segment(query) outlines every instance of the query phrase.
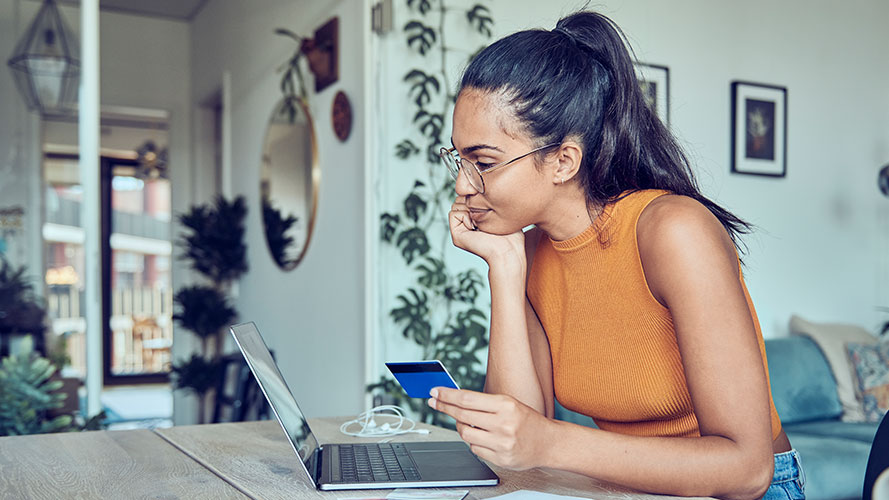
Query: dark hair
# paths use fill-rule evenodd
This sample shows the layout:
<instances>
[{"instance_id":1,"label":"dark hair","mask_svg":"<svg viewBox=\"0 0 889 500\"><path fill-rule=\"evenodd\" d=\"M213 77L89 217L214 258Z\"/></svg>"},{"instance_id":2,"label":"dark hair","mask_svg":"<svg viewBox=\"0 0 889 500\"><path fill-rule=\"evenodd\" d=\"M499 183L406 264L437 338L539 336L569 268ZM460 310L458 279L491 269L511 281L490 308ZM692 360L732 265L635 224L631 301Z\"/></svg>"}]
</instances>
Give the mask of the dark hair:
<instances>
[{"instance_id":1,"label":"dark hair","mask_svg":"<svg viewBox=\"0 0 889 500\"><path fill-rule=\"evenodd\" d=\"M719 220L738 247L740 234L750 233L752 226L711 201L701 194L687 158L676 140L656 115L645 103L623 32L608 17L594 12L577 12L560 20L553 31L535 29L518 32L497 41L481 51L464 72L459 90L471 89L500 94L510 103L514 115L539 144L559 143L573 137L581 142L584 153L582 165L578 175L589 201L599 204L614 202L623 192L647 189L661 189L693 198L708 208Z\"/></svg>"}]
</instances>

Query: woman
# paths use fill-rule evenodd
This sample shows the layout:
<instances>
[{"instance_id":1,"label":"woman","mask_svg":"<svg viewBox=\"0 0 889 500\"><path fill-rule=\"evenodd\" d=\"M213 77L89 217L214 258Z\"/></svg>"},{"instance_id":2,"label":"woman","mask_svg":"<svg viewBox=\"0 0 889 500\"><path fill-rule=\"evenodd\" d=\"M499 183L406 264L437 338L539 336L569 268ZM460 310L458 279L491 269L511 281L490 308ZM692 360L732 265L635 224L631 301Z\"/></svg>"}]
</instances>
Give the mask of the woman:
<instances>
[{"instance_id":1,"label":"woman","mask_svg":"<svg viewBox=\"0 0 889 500\"><path fill-rule=\"evenodd\" d=\"M453 243L487 261L492 299L490 342L485 392L434 388L428 405L455 418L460 435L479 457L505 467L523 469L541 466L567 470L652 493L733 498L803 498L798 458L782 429L770 395L762 334L742 277L734 241L749 225L700 195L685 157L670 134L644 102L621 32L606 16L582 11L561 20L553 31L531 30L515 33L487 47L465 70L455 107L452 146L441 154L456 181L457 198L448 217ZM592 416L599 429L553 420L554 396L567 408Z\"/></svg>"}]
</instances>

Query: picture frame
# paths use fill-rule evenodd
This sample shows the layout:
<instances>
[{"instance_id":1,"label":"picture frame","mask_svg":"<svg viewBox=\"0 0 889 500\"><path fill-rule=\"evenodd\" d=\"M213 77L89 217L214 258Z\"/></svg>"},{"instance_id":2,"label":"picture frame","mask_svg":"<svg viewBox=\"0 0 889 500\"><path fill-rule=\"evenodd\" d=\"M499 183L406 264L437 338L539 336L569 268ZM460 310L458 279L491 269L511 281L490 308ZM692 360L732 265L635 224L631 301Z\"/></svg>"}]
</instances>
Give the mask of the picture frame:
<instances>
[{"instance_id":1,"label":"picture frame","mask_svg":"<svg viewBox=\"0 0 889 500\"><path fill-rule=\"evenodd\" d=\"M644 97L647 104L654 110L656 114L668 128L670 125L670 86L669 69L667 66L642 62L636 62L635 66L637 78Z\"/></svg>"},{"instance_id":2,"label":"picture frame","mask_svg":"<svg viewBox=\"0 0 889 500\"><path fill-rule=\"evenodd\" d=\"M778 177L785 177L787 166L787 87L742 81L732 81L731 86L731 173Z\"/></svg>"}]
</instances>

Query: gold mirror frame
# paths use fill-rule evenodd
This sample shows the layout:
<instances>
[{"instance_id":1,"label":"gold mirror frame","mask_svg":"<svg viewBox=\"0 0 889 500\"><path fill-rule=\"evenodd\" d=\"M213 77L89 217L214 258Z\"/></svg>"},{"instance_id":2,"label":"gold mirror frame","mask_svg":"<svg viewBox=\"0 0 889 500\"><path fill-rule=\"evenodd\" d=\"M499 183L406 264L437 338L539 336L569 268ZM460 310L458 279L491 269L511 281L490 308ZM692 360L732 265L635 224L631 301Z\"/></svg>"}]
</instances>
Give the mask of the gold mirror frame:
<instances>
[{"instance_id":1,"label":"gold mirror frame","mask_svg":"<svg viewBox=\"0 0 889 500\"><path fill-rule=\"evenodd\" d=\"M268 122L263 139L262 153L260 169L260 210L263 226L263 232L270 255L277 266L283 270L288 271L293 270L303 259L311 242L316 218L321 174L315 129L311 113L307 105L302 99L285 97L276 102L272 115ZM309 211L305 234L305 239L295 258L281 262L276 256L271 244L268 224L265 213L266 203L268 199L270 208L274 206L274 199L270 199L270 185L272 181L264 172L264 164L271 161L268 157L269 136L272 126L276 124L276 118L287 112L288 100L294 109L305 117L311 151L310 168L312 200L308 203ZM283 257L286 257L289 246L284 249ZM285 217L293 215L288 213Z\"/></svg>"}]
</instances>

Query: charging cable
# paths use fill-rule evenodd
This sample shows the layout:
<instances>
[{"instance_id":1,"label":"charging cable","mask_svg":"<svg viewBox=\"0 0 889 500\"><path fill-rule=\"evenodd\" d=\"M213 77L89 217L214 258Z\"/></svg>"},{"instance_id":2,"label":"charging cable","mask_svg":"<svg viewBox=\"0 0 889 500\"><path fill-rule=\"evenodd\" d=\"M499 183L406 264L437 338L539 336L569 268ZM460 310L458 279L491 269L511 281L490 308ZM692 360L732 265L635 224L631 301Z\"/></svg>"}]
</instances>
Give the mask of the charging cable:
<instances>
[{"instance_id":1,"label":"charging cable","mask_svg":"<svg viewBox=\"0 0 889 500\"><path fill-rule=\"evenodd\" d=\"M343 434L358 437L390 437L408 433L427 434L431 432L427 429L416 429L416 422L405 415L405 411L397 405L384 405L375 407L362 413L355 419L346 422L341 425L340 430ZM374 417L391 420L379 424ZM357 425L359 429L349 429Z\"/></svg>"}]
</instances>

